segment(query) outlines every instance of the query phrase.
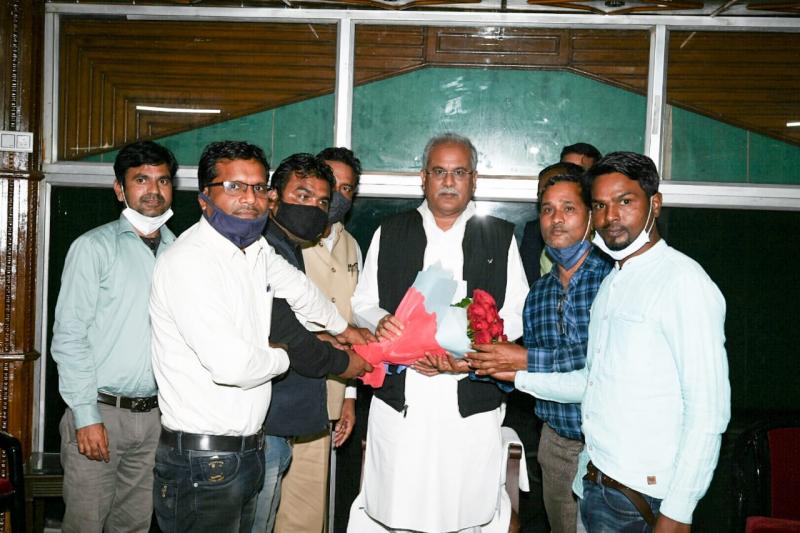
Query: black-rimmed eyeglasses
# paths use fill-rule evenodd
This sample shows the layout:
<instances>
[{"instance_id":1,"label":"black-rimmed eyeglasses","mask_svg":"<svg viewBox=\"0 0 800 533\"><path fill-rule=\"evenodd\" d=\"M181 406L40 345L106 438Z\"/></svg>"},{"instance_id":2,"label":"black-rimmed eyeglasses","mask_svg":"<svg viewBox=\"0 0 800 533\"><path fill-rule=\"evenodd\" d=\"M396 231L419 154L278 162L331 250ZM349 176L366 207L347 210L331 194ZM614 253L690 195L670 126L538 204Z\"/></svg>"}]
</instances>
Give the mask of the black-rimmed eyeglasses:
<instances>
[{"instance_id":1,"label":"black-rimmed eyeglasses","mask_svg":"<svg viewBox=\"0 0 800 533\"><path fill-rule=\"evenodd\" d=\"M221 182L210 183L205 186L210 187L221 186L226 194L233 196L241 196L247 193L248 188L252 188L254 196L266 198L269 190L269 186L266 182L253 184L249 184L238 181L223 181Z\"/></svg>"}]
</instances>

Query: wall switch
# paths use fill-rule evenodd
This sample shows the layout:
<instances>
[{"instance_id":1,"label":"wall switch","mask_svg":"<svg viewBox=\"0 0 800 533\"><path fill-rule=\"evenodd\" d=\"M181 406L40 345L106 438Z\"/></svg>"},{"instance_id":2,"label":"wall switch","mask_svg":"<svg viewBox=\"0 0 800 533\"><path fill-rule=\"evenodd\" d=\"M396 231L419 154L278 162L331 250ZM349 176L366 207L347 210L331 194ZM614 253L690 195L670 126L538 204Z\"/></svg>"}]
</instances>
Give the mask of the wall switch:
<instances>
[{"instance_id":1,"label":"wall switch","mask_svg":"<svg viewBox=\"0 0 800 533\"><path fill-rule=\"evenodd\" d=\"M19 152L32 152L33 148L33 132L22 132L0 131L0 151Z\"/></svg>"}]
</instances>

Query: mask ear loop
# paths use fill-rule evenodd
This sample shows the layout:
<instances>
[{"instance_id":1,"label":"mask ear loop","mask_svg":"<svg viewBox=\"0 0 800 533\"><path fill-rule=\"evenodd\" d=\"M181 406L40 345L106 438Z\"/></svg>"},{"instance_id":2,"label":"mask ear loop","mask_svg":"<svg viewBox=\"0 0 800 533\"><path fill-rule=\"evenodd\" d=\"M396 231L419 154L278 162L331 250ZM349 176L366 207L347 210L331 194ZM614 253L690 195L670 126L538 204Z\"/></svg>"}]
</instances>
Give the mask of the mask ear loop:
<instances>
[{"instance_id":1,"label":"mask ear loop","mask_svg":"<svg viewBox=\"0 0 800 533\"><path fill-rule=\"evenodd\" d=\"M126 208L130 208L129 204L128 204L125 192L124 185L125 184L120 183L120 188L122 192L123 197L123 201Z\"/></svg>"},{"instance_id":2,"label":"mask ear loop","mask_svg":"<svg viewBox=\"0 0 800 533\"><path fill-rule=\"evenodd\" d=\"M590 212L586 230L581 241L581 242L586 241L591 231L591 212Z\"/></svg>"},{"instance_id":3,"label":"mask ear loop","mask_svg":"<svg viewBox=\"0 0 800 533\"><path fill-rule=\"evenodd\" d=\"M653 220L651 224L649 229L646 229L647 227L647 221L648 223L650 219L650 215L652 212L652 202L653 196L650 197L650 198L648 214L645 227L647 235L649 240L650 233L652 230L655 224L655 217Z\"/></svg>"}]
</instances>

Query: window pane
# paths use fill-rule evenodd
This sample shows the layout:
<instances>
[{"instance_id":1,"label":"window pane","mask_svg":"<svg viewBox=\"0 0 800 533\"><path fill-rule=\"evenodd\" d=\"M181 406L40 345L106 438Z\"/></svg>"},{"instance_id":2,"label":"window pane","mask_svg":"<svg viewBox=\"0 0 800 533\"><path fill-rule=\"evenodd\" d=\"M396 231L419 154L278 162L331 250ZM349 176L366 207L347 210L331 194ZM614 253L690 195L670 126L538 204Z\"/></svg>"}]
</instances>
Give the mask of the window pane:
<instances>
[{"instance_id":1,"label":"window pane","mask_svg":"<svg viewBox=\"0 0 800 533\"><path fill-rule=\"evenodd\" d=\"M616 150L643 151L645 122L649 37L648 32L509 28L496 27L470 28L358 26L356 36L356 60L353 123L353 147L367 169L383 171L419 171L424 144L431 136L449 130L471 137L479 152L479 170L484 174L534 176L545 166L558 161L562 146L580 142L592 143L603 153Z\"/></svg>"},{"instance_id":2,"label":"window pane","mask_svg":"<svg viewBox=\"0 0 800 533\"><path fill-rule=\"evenodd\" d=\"M296 151L315 151L330 145L333 138L333 95L335 76L336 24L309 24L143 21L114 18L63 18L60 33L59 158L69 160L112 161L119 147L136 139L156 139L171 148L183 165L196 165L206 143L226 139L246 140L262 147L273 164ZM141 105L167 108L220 110L216 113L193 114L142 110Z\"/></svg>"},{"instance_id":3,"label":"window pane","mask_svg":"<svg viewBox=\"0 0 800 533\"><path fill-rule=\"evenodd\" d=\"M670 36L667 78L668 86L667 98L673 109L667 118L672 134L670 176L675 180L784 184L800 184L800 127L791 127L786 124L800 119L800 34L780 33L672 32Z\"/></svg>"}]
</instances>

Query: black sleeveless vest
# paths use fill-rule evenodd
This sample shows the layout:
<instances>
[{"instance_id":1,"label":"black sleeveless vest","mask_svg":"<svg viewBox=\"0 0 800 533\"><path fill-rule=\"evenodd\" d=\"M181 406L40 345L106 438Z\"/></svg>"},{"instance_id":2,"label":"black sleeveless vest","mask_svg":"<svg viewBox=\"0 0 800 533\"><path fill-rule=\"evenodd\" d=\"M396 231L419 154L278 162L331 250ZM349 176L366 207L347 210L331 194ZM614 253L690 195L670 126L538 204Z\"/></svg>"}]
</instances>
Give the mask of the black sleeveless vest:
<instances>
[{"instance_id":1,"label":"black sleeveless vest","mask_svg":"<svg viewBox=\"0 0 800 533\"><path fill-rule=\"evenodd\" d=\"M424 254L427 242L420 213L416 209L393 216L382 223L378 263L379 305L393 314L408 288L412 285L417 274L423 267ZM509 222L490 216L476 216L467 220L462 246L464 258L462 276L467 283L468 297L476 287L485 290L495 298L498 308L502 308L506 289L508 252L515 227ZM501 404L505 395L494 383L474 381L468 378L458 381L458 401L460 414L464 417L495 409ZM388 374L382 387L374 391L376 396L398 411L405 410L405 372Z\"/></svg>"}]
</instances>

